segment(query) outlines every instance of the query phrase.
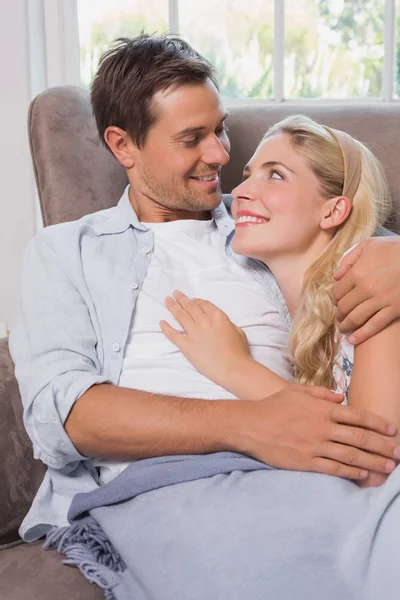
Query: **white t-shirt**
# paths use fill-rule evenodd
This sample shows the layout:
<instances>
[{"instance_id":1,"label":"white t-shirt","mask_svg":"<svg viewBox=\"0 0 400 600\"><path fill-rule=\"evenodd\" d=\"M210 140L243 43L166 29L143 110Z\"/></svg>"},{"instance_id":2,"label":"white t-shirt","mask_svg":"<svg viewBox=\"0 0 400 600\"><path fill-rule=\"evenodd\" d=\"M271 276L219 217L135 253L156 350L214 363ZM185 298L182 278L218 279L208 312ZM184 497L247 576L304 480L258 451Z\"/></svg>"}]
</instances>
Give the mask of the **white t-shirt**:
<instances>
[{"instance_id":1,"label":"white t-shirt","mask_svg":"<svg viewBox=\"0 0 400 600\"><path fill-rule=\"evenodd\" d=\"M163 394L206 399L233 399L234 396L199 373L174 345L161 332L159 322L164 319L174 327L182 330L165 305L165 296L172 296L174 290L180 290L190 297L197 297L209 300L225 312L234 323L245 331L253 358L287 380L292 380L292 368L287 358L288 332L277 310L266 297L261 287L246 270L239 265L226 251L226 237L219 232L214 221L180 220L166 223L145 223L154 231L154 248L150 264L135 306L126 347L119 386ZM101 482L110 481L130 463L125 462L106 461L101 464Z\"/></svg>"}]
</instances>

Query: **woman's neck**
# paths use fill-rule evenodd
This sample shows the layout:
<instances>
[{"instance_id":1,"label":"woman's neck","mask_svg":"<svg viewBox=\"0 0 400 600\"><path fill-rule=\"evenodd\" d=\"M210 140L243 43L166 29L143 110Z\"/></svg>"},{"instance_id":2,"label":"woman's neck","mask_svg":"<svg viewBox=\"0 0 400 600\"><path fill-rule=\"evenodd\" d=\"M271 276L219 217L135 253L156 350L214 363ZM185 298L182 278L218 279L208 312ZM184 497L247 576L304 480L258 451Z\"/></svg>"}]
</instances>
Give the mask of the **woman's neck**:
<instances>
[{"instance_id":1,"label":"woman's neck","mask_svg":"<svg viewBox=\"0 0 400 600\"><path fill-rule=\"evenodd\" d=\"M309 248L305 251L292 254L284 254L260 258L268 267L274 276L279 286L288 308L290 314L294 316L299 306L301 298L302 287L304 276L309 267L317 260L324 250L329 242L325 239L323 240L319 239Z\"/></svg>"},{"instance_id":2,"label":"woman's neck","mask_svg":"<svg viewBox=\"0 0 400 600\"><path fill-rule=\"evenodd\" d=\"M290 313L293 317L300 303L303 278L307 268L306 266L300 264L299 257L294 257L296 258L286 256L279 259L264 261L265 262L275 278L278 284Z\"/></svg>"}]
</instances>

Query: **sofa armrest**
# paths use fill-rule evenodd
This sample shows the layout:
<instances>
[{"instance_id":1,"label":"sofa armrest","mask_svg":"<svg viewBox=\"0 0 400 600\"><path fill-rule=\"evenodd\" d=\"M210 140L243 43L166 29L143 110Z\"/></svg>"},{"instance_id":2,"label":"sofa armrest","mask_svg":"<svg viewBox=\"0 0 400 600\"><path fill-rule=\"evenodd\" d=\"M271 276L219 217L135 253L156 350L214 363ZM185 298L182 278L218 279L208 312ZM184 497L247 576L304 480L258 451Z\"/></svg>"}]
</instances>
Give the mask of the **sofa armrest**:
<instances>
[{"instance_id":1,"label":"sofa armrest","mask_svg":"<svg viewBox=\"0 0 400 600\"><path fill-rule=\"evenodd\" d=\"M44 475L45 467L41 462L33 459L32 446L24 427L22 417L22 406L17 383L14 374L14 366L8 348L8 338L0 338L0 480L0 547L11 544L19 539L18 529L31 504Z\"/></svg>"}]
</instances>

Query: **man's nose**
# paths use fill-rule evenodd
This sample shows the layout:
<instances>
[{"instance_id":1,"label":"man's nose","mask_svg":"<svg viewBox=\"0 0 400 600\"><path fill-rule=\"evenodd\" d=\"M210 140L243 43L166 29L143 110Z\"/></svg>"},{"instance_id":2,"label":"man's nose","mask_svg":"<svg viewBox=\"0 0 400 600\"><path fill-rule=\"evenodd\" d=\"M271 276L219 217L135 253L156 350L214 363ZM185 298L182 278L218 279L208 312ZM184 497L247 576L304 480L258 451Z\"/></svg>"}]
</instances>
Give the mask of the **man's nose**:
<instances>
[{"instance_id":1,"label":"man's nose","mask_svg":"<svg viewBox=\"0 0 400 600\"><path fill-rule=\"evenodd\" d=\"M229 162L230 156L229 157L230 143L223 143L217 136L213 136L215 137L210 141L204 154L202 158L204 163L209 165L213 164L218 165L225 165Z\"/></svg>"}]
</instances>

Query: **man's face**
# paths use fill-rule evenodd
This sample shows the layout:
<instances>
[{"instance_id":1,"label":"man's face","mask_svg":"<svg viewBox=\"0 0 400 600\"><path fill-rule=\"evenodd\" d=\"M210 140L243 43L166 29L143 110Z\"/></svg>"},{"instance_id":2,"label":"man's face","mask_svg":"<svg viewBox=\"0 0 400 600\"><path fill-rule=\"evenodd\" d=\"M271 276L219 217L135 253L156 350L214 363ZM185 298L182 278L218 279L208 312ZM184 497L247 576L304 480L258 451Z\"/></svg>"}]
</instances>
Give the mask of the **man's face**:
<instances>
[{"instance_id":1,"label":"man's face","mask_svg":"<svg viewBox=\"0 0 400 600\"><path fill-rule=\"evenodd\" d=\"M152 109L156 115L156 121L149 131L143 148L134 147L134 165L128 172L131 185L130 199L142 221L167 221L179 218L200 218L195 214L214 209L221 202L220 171L222 166L228 162L230 146L224 122L227 115L215 86L209 81L203 84L193 84L170 88L165 91L156 93L153 100Z\"/></svg>"}]
</instances>

